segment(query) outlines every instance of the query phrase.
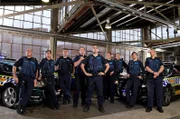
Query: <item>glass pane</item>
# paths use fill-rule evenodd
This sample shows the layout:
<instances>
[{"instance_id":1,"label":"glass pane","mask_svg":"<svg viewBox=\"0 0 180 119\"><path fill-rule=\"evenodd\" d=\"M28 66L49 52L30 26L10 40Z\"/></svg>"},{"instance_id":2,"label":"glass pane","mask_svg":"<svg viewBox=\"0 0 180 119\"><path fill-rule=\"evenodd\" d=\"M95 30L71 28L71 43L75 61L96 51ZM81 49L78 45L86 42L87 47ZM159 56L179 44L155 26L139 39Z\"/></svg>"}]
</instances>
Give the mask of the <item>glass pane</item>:
<instances>
[{"instance_id":1,"label":"glass pane","mask_svg":"<svg viewBox=\"0 0 180 119\"><path fill-rule=\"evenodd\" d=\"M20 11L24 11L24 6L15 6L15 11L20 12Z\"/></svg>"},{"instance_id":2,"label":"glass pane","mask_svg":"<svg viewBox=\"0 0 180 119\"><path fill-rule=\"evenodd\" d=\"M8 34L3 34L2 39L3 39L2 42L5 43L12 43L12 35Z\"/></svg>"},{"instance_id":3,"label":"glass pane","mask_svg":"<svg viewBox=\"0 0 180 119\"><path fill-rule=\"evenodd\" d=\"M46 32L50 31L50 25L43 25L42 27L42 31L46 31Z\"/></svg>"},{"instance_id":4,"label":"glass pane","mask_svg":"<svg viewBox=\"0 0 180 119\"><path fill-rule=\"evenodd\" d=\"M14 11L14 6L4 6L4 9L10 10Z\"/></svg>"},{"instance_id":5,"label":"glass pane","mask_svg":"<svg viewBox=\"0 0 180 119\"><path fill-rule=\"evenodd\" d=\"M32 44L32 38L30 37L24 37L23 40L23 44Z\"/></svg>"},{"instance_id":6,"label":"glass pane","mask_svg":"<svg viewBox=\"0 0 180 119\"><path fill-rule=\"evenodd\" d=\"M41 23L41 17L39 16L34 15L34 22L37 23Z\"/></svg>"},{"instance_id":7,"label":"glass pane","mask_svg":"<svg viewBox=\"0 0 180 119\"><path fill-rule=\"evenodd\" d=\"M50 18L42 17L42 23L45 24L50 24Z\"/></svg>"},{"instance_id":8,"label":"glass pane","mask_svg":"<svg viewBox=\"0 0 180 119\"><path fill-rule=\"evenodd\" d=\"M64 49L64 42L62 41L57 41L57 47L62 49L63 47Z\"/></svg>"},{"instance_id":9,"label":"glass pane","mask_svg":"<svg viewBox=\"0 0 180 119\"><path fill-rule=\"evenodd\" d=\"M25 10L29 10L34 8L31 6L25 6Z\"/></svg>"},{"instance_id":10,"label":"glass pane","mask_svg":"<svg viewBox=\"0 0 180 119\"><path fill-rule=\"evenodd\" d=\"M41 30L41 24L38 24L34 23L33 25L33 29L36 30L42 31Z\"/></svg>"},{"instance_id":11,"label":"glass pane","mask_svg":"<svg viewBox=\"0 0 180 119\"><path fill-rule=\"evenodd\" d=\"M22 36L13 36L13 43L20 44L22 44Z\"/></svg>"},{"instance_id":12,"label":"glass pane","mask_svg":"<svg viewBox=\"0 0 180 119\"><path fill-rule=\"evenodd\" d=\"M3 43L2 44L2 55L4 55L10 57L11 57L11 44Z\"/></svg>"},{"instance_id":13,"label":"glass pane","mask_svg":"<svg viewBox=\"0 0 180 119\"><path fill-rule=\"evenodd\" d=\"M3 15L4 10L2 9L0 9L0 15Z\"/></svg>"},{"instance_id":14,"label":"glass pane","mask_svg":"<svg viewBox=\"0 0 180 119\"><path fill-rule=\"evenodd\" d=\"M41 39L36 39L35 37L32 41L34 42L31 42L35 45L41 45Z\"/></svg>"},{"instance_id":15,"label":"glass pane","mask_svg":"<svg viewBox=\"0 0 180 119\"><path fill-rule=\"evenodd\" d=\"M18 20L14 20L14 27L23 28L23 21Z\"/></svg>"},{"instance_id":16,"label":"glass pane","mask_svg":"<svg viewBox=\"0 0 180 119\"><path fill-rule=\"evenodd\" d=\"M41 44L42 42L42 46L50 46L50 40L48 39L42 39Z\"/></svg>"},{"instance_id":17,"label":"glass pane","mask_svg":"<svg viewBox=\"0 0 180 119\"><path fill-rule=\"evenodd\" d=\"M72 49L79 49L80 45L76 43L73 43L72 45Z\"/></svg>"},{"instance_id":18,"label":"glass pane","mask_svg":"<svg viewBox=\"0 0 180 119\"><path fill-rule=\"evenodd\" d=\"M35 15L37 15L41 16L42 15L42 11L37 11L39 12L34 12Z\"/></svg>"},{"instance_id":19,"label":"glass pane","mask_svg":"<svg viewBox=\"0 0 180 119\"><path fill-rule=\"evenodd\" d=\"M12 52L17 53L21 53L21 49L22 45L18 44L12 44Z\"/></svg>"},{"instance_id":20,"label":"glass pane","mask_svg":"<svg viewBox=\"0 0 180 119\"><path fill-rule=\"evenodd\" d=\"M6 14L10 14L14 13L14 11L6 10L4 12L5 16Z\"/></svg>"},{"instance_id":21,"label":"glass pane","mask_svg":"<svg viewBox=\"0 0 180 119\"><path fill-rule=\"evenodd\" d=\"M18 58L22 57L22 55L23 54L19 53L12 52L12 58L16 59L20 59Z\"/></svg>"},{"instance_id":22,"label":"glass pane","mask_svg":"<svg viewBox=\"0 0 180 119\"><path fill-rule=\"evenodd\" d=\"M4 22L3 25L8 26L12 26L13 23L13 19L10 19L4 18Z\"/></svg>"},{"instance_id":23,"label":"glass pane","mask_svg":"<svg viewBox=\"0 0 180 119\"><path fill-rule=\"evenodd\" d=\"M1 26L3 22L2 21L4 20L0 19L0 24Z\"/></svg>"},{"instance_id":24,"label":"glass pane","mask_svg":"<svg viewBox=\"0 0 180 119\"><path fill-rule=\"evenodd\" d=\"M47 17L51 17L51 13L50 10L44 10L43 12L43 16Z\"/></svg>"},{"instance_id":25,"label":"glass pane","mask_svg":"<svg viewBox=\"0 0 180 119\"><path fill-rule=\"evenodd\" d=\"M68 42L65 42L65 48L70 49L72 49L72 43Z\"/></svg>"},{"instance_id":26,"label":"glass pane","mask_svg":"<svg viewBox=\"0 0 180 119\"><path fill-rule=\"evenodd\" d=\"M27 21L28 21L32 22L33 20L33 15L27 14L24 15L24 20Z\"/></svg>"},{"instance_id":27,"label":"glass pane","mask_svg":"<svg viewBox=\"0 0 180 119\"><path fill-rule=\"evenodd\" d=\"M23 15L18 15L13 18L20 20L23 20Z\"/></svg>"},{"instance_id":28,"label":"glass pane","mask_svg":"<svg viewBox=\"0 0 180 119\"><path fill-rule=\"evenodd\" d=\"M32 29L30 28L32 28L32 23L30 22L24 22L24 28Z\"/></svg>"}]
</instances>

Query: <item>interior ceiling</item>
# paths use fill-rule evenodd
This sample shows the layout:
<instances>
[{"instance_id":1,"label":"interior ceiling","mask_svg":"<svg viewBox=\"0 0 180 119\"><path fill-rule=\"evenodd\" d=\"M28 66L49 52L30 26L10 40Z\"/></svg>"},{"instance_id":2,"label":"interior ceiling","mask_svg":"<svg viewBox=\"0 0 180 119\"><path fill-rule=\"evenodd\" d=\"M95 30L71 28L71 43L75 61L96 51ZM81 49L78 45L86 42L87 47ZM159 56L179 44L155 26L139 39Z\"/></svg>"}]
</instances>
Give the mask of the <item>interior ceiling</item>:
<instances>
[{"instance_id":1,"label":"interior ceiling","mask_svg":"<svg viewBox=\"0 0 180 119\"><path fill-rule=\"evenodd\" d=\"M105 27L106 21L109 17L112 28L112 30L119 29L139 28L149 25L159 24L158 23L158 22L152 20L146 19L141 16L124 9L120 9L116 7L111 6L98 1L93 1L93 6L99 19L101 23L103 28ZM121 2L120 1L130 1L128 0L115 0L120 2L117 2L117 4L122 4L120 5L126 6L142 13L146 13L152 15L156 17L164 20L167 21L166 17L172 21L173 19L178 17L178 7L176 6L164 6L157 4L159 5L151 5L151 6L146 3L150 2L151 3L173 4L180 4L180 0L146 0L142 1L147 4L144 5L145 4L140 4L136 1L130 0L131 3ZM97 31L101 31L101 30L98 23L96 18L93 13L90 6L89 7L86 12L83 12L83 14L79 16L73 16L73 22L71 22L71 25L66 25L66 24L71 21L67 21L60 32L61 33L77 33L82 32ZM159 12L161 13L159 15L158 11Z\"/></svg>"}]
</instances>

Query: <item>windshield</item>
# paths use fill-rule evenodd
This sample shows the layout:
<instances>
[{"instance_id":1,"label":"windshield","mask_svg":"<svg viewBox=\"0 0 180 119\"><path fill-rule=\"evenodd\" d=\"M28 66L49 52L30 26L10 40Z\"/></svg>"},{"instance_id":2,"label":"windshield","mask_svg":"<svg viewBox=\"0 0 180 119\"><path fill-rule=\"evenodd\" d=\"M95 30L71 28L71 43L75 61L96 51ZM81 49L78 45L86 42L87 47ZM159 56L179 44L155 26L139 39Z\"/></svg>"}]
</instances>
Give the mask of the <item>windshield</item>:
<instances>
[{"instance_id":1,"label":"windshield","mask_svg":"<svg viewBox=\"0 0 180 119\"><path fill-rule=\"evenodd\" d=\"M167 76L171 74L173 69L173 66L171 65L165 65L164 67L163 76Z\"/></svg>"}]
</instances>

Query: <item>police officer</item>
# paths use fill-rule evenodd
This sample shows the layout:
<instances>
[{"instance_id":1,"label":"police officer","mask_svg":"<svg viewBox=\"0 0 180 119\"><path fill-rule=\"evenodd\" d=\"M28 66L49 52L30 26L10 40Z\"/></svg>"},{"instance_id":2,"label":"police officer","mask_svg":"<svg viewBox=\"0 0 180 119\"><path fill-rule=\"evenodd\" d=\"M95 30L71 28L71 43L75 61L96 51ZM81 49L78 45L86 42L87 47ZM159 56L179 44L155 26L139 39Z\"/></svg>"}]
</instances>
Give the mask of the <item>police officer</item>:
<instances>
[{"instance_id":1,"label":"police officer","mask_svg":"<svg viewBox=\"0 0 180 119\"><path fill-rule=\"evenodd\" d=\"M127 68L127 65L123 59L124 58L120 58L120 53L116 53L116 59L114 60L115 62L115 68L114 66L115 70L116 80L118 80L120 72L121 73L122 73L124 68Z\"/></svg>"},{"instance_id":2,"label":"police officer","mask_svg":"<svg viewBox=\"0 0 180 119\"><path fill-rule=\"evenodd\" d=\"M144 73L144 68L142 62L138 60L138 54L135 52L133 52L132 55L131 54L133 60L131 60L129 61L127 71L128 75L128 79L127 83L125 87L126 95L126 99L127 103L126 107L128 108L132 108L136 102L137 97L140 84L140 78L141 80L143 76L142 76ZM131 97L130 94L130 89L132 93L131 92Z\"/></svg>"},{"instance_id":3,"label":"police officer","mask_svg":"<svg viewBox=\"0 0 180 119\"><path fill-rule=\"evenodd\" d=\"M55 64L54 60L51 57L51 50L47 50L46 53L46 58L42 59L42 62L41 60L39 68L41 71L41 78L39 79L43 79L43 80L45 84L45 90L47 98L47 103L49 103L49 106L53 109L59 109L59 106L57 98L55 91L55 82L54 78Z\"/></svg>"},{"instance_id":4,"label":"police officer","mask_svg":"<svg viewBox=\"0 0 180 119\"><path fill-rule=\"evenodd\" d=\"M84 47L80 47L79 51L79 55L76 56L73 61L74 62L75 70L75 88L76 86L73 96L73 104L74 102L73 107L76 108L77 108L78 104L79 96L81 90L81 104L83 105L85 104L86 92L86 79L85 81L86 77L85 74L83 72L80 67L81 62L85 59L83 58L86 58L85 52L85 48Z\"/></svg>"},{"instance_id":5,"label":"police officer","mask_svg":"<svg viewBox=\"0 0 180 119\"><path fill-rule=\"evenodd\" d=\"M107 100L109 96L110 98L110 103L114 103L115 88L114 90L115 86L115 77L114 70L115 64L114 60L113 60L110 52L109 51L106 55L107 61L110 66L110 67L107 73L104 77L103 84L104 89L103 91L105 100L106 98Z\"/></svg>"},{"instance_id":6,"label":"police officer","mask_svg":"<svg viewBox=\"0 0 180 119\"><path fill-rule=\"evenodd\" d=\"M33 90L34 86L35 84L36 86L36 81L38 77L38 63L36 59L32 57L32 49L27 49L26 52L26 56L21 57L14 65L13 68L13 78L19 86L19 101L17 105L16 104L17 113L22 114L26 113L25 112L25 108L29 100ZM20 73L18 77L17 78L16 72L18 67L21 67Z\"/></svg>"},{"instance_id":7,"label":"police officer","mask_svg":"<svg viewBox=\"0 0 180 119\"><path fill-rule=\"evenodd\" d=\"M58 72L60 80L60 86L62 90L63 96L63 104L70 104L71 102L70 97L71 99L71 93L70 95L71 88L71 84L72 76L74 73L74 65L72 59L68 57L68 50L66 49L65 48L62 52L63 56L60 56L57 60L55 66L56 64L56 69L58 69Z\"/></svg>"},{"instance_id":8,"label":"police officer","mask_svg":"<svg viewBox=\"0 0 180 119\"><path fill-rule=\"evenodd\" d=\"M150 52L151 57L147 58L145 64L146 69L147 73L147 88L148 92L147 96L148 94L147 105L146 112L150 112L152 111L154 95L154 91L155 89L156 98L157 110L161 113L163 113L164 112L162 108L162 104L163 88L163 76L162 71L163 73L164 67L162 62L158 57L157 59L155 50L151 49Z\"/></svg>"},{"instance_id":9,"label":"police officer","mask_svg":"<svg viewBox=\"0 0 180 119\"><path fill-rule=\"evenodd\" d=\"M99 111L104 112L105 112L104 108L103 107L104 98L103 97L103 77L107 72L109 68L109 65L106 60L102 56L98 54L99 50L97 45L93 45L92 50L93 54L90 55L82 62L81 67L84 73L87 77L87 85L88 85L86 101L86 105L83 111L85 112L89 111L91 102L91 100L93 93L94 87L96 87L97 97L98 99ZM106 67L105 69L104 71L104 67ZM86 66L86 71L85 69Z\"/></svg>"}]
</instances>

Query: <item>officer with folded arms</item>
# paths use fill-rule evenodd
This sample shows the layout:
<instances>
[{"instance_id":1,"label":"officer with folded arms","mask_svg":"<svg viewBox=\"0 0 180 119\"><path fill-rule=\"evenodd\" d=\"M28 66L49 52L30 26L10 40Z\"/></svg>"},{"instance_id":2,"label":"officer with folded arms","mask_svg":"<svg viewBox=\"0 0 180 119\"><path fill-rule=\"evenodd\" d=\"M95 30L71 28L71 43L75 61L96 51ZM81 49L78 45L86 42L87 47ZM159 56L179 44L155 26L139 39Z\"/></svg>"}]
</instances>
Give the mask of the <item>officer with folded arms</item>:
<instances>
[{"instance_id":1,"label":"officer with folded arms","mask_svg":"<svg viewBox=\"0 0 180 119\"><path fill-rule=\"evenodd\" d=\"M73 107L76 108L78 107L78 102L80 93L81 91L81 104L83 105L85 104L86 92L87 87L86 84L86 76L80 67L81 64L84 59L85 58L86 58L85 52L85 48L84 47L80 47L79 51L79 55L76 56L73 61L74 62L75 70L75 89L73 97Z\"/></svg>"}]
</instances>

